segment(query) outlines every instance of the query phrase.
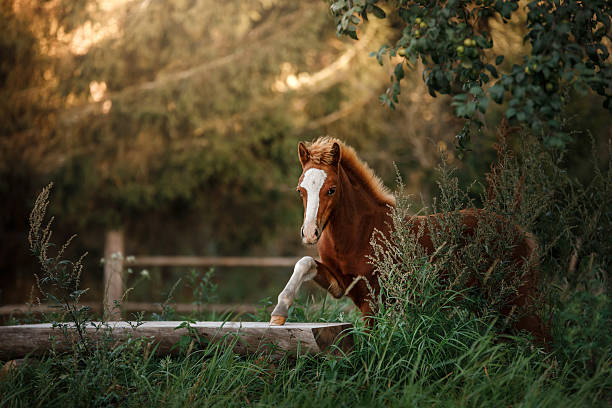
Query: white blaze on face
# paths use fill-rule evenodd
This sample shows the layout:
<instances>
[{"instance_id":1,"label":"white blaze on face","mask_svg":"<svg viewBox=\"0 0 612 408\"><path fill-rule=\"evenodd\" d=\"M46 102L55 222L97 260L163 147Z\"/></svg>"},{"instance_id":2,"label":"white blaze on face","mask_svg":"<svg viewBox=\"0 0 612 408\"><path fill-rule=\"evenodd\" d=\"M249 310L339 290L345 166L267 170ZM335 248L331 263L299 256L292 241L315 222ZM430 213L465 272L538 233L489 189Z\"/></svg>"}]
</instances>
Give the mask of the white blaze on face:
<instances>
[{"instance_id":1,"label":"white blaze on face","mask_svg":"<svg viewBox=\"0 0 612 408\"><path fill-rule=\"evenodd\" d=\"M327 176L326 172L320 169L312 168L305 172L302 182L299 186L306 190L307 196L306 212L305 215L303 228L305 238L312 239L317 226L316 221L319 205L319 194Z\"/></svg>"}]
</instances>

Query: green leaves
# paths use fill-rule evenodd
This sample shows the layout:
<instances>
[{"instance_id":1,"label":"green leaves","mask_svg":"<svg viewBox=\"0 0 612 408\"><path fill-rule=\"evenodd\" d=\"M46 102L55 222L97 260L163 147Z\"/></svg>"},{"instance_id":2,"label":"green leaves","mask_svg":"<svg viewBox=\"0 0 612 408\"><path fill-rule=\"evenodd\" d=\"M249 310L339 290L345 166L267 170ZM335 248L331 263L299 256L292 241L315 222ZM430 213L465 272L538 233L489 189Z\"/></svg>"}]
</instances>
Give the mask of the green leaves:
<instances>
[{"instance_id":1,"label":"green leaves","mask_svg":"<svg viewBox=\"0 0 612 408\"><path fill-rule=\"evenodd\" d=\"M489 90L489 93L491 97L496 103L500 104L503 102L504 94L505 90L503 85L499 82L498 82L492 86Z\"/></svg>"},{"instance_id":2,"label":"green leaves","mask_svg":"<svg viewBox=\"0 0 612 408\"><path fill-rule=\"evenodd\" d=\"M480 112L485 113L488 107L489 103L489 98L485 97L481 97L478 101L478 108Z\"/></svg>"},{"instance_id":3,"label":"green leaves","mask_svg":"<svg viewBox=\"0 0 612 408\"><path fill-rule=\"evenodd\" d=\"M603 106L612 112L612 72L607 45L604 40L612 25L610 15L612 5L606 0L581 1L547 2L532 0L527 5L526 34L523 41L530 43L530 53L523 56L521 63L499 72L499 67L504 61L504 55L489 56L486 50L494 47L492 36L485 26L477 26L479 21L497 15L505 21L511 19L519 7L518 0L494 0L450 1L439 4L413 0L395 3L394 11L403 24L396 29L401 35L394 47L381 48L375 55L381 66L383 54L395 55L395 50L402 49L401 56L412 63L420 59L425 66L423 78L430 95L434 96L438 93L455 95L453 102L456 115L471 121L476 110L486 113L491 99L499 104L507 102L506 116L514 124L524 124L541 134L543 129L554 134L560 132L560 117L563 108L562 95L570 86L581 92L592 90L603 96ZM353 15L365 16L369 11L380 18L386 17L384 11L369 1L366 7L362 2L349 3L342 0L332 2L331 10L340 22ZM399 86L405 75L402 66L397 65L392 78L393 84L380 100L392 107L398 102ZM355 37L351 27L340 24L338 33ZM556 146L564 146L569 139L565 134L554 138ZM473 98L462 100L456 97L468 94ZM492 79L498 79L491 87L484 86Z\"/></svg>"},{"instance_id":4,"label":"green leaves","mask_svg":"<svg viewBox=\"0 0 612 408\"><path fill-rule=\"evenodd\" d=\"M397 64L394 70L394 74L395 78L399 81L404 78L403 63L398 63L400 64Z\"/></svg>"},{"instance_id":5,"label":"green leaves","mask_svg":"<svg viewBox=\"0 0 612 408\"><path fill-rule=\"evenodd\" d=\"M374 5L372 5L371 8L371 12L378 18L382 19L386 17L386 15L384 11L380 8ZM370 11L369 9L368 11Z\"/></svg>"},{"instance_id":6,"label":"green leaves","mask_svg":"<svg viewBox=\"0 0 612 408\"><path fill-rule=\"evenodd\" d=\"M384 65L383 64L383 57L388 51L388 46L383 44L377 52L372 52L369 54L371 57L375 57L380 66Z\"/></svg>"},{"instance_id":7,"label":"green leaves","mask_svg":"<svg viewBox=\"0 0 612 408\"><path fill-rule=\"evenodd\" d=\"M336 18L338 35L346 35L356 40L357 40L356 27L361 21L359 20L368 21L368 13L372 13L376 17L380 19L386 18L386 14L383 9L375 5L379 0L360 0L352 1L340 0L338 1L333 1L330 7L331 12Z\"/></svg>"}]
</instances>

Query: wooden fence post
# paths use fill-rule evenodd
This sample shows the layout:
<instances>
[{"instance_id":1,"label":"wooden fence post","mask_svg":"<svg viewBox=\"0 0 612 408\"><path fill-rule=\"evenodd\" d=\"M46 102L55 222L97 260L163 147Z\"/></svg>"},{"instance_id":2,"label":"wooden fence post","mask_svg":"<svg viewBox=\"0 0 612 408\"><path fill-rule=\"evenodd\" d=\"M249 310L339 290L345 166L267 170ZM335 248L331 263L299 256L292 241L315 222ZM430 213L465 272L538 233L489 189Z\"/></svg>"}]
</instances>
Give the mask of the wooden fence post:
<instances>
[{"instance_id":1,"label":"wooden fence post","mask_svg":"<svg viewBox=\"0 0 612 408\"><path fill-rule=\"evenodd\" d=\"M105 236L104 261L104 310L107 315L108 320L121 320L121 310L115 306L115 301L120 301L123 295L123 266L125 253L124 234L122 230L108 230Z\"/></svg>"}]
</instances>

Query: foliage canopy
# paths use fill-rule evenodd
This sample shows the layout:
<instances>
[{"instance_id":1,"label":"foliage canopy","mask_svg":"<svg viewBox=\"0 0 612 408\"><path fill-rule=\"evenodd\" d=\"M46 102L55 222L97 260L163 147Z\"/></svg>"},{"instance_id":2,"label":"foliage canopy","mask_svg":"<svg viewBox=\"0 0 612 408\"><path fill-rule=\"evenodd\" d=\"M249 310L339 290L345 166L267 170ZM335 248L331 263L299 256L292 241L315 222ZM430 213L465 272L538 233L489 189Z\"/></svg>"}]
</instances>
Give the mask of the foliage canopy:
<instances>
[{"instance_id":1,"label":"foliage canopy","mask_svg":"<svg viewBox=\"0 0 612 408\"><path fill-rule=\"evenodd\" d=\"M466 120L464 128L457 137L458 147L463 148L469 140L471 124L480 129L483 123L479 113L486 113L490 99L499 104L506 102L505 115L512 123L528 125L535 134L545 134L544 139L548 145L563 148L572 138L563 131L561 113L568 97L575 91L584 94L589 88L603 97L603 106L612 113L612 66L609 61L611 3L605 0L581 1L577 0L531 1L522 3L517 0L456 0L442 1L416 0L400 0L387 3L393 18L402 22L394 26L398 37L393 46L383 45L375 55L382 64L382 55L401 56L405 59L397 64L392 75L392 86L381 97L382 102L392 107L399 101L400 83L405 76L404 68L421 60L426 67L423 78L432 97L438 93L454 95L455 115ZM330 7L336 17L338 33L357 39L357 27L372 14L379 18L386 18L386 13L377 4L379 0L334 0ZM497 19L505 23L518 19L523 28L523 43L530 44L519 60L504 63L504 56L495 43L495 34L489 25L489 19Z\"/></svg>"}]
</instances>

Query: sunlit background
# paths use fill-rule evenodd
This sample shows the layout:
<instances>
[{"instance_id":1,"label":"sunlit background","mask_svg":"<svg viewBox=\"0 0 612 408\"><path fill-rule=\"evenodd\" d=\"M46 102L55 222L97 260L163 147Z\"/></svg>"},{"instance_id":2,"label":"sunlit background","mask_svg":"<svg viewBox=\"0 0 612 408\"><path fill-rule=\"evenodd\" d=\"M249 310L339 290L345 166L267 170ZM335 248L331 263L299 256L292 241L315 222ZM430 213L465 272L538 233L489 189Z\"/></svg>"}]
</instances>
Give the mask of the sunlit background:
<instances>
[{"instance_id":1,"label":"sunlit background","mask_svg":"<svg viewBox=\"0 0 612 408\"><path fill-rule=\"evenodd\" d=\"M268 256L294 257L317 252L301 246L298 233L303 211L294 186L301 171L297 157L297 142L328 134L340 138L353 146L390 187L395 187L395 162L414 201L428 203L435 192L435 170L442 150L465 182L481 176L493 157L494 128L487 128L462 162L457 159L453 140L462 123L454 118L449 97L430 98L421 79L422 68L415 65L402 90L400 107L394 111L381 105L377 97L387 89L393 64L380 65L368 54L390 41L392 19L370 21L359 34L359 41L336 38L334 22L325 1L88 0L2 1L0 15L0 305L28 301L37 267L27 248L28 213L39 190L54 181L50 207L57 243L77 233L69 254L88 252L82 286L91 288L84 300L101 300L104 244L107 231L120 231L125 241L125 255ZM253 304L266 297L276 297L292 268L215 268L214 282L218 287L218 302ZM175 294L175 301L190 302L193 289L184 283L185 267L147 268L148 280L137 267L127 275L127 287L136 285L129 300L144 302L162 302L179 278L184 277ZM585 136L590 130L596 145L604 144L612 134L609 115L601 107L601 101L593 96L568 107L568 125ZM496 47L502 48L509 65L522 48L521 26L491 21ZM577 154L568 167L578 177L589 177ZM490 125L497 123L502 110L491 109L484 121ZM588 156L588 143L573 147Z\"/></svg>"}]
</instances>

